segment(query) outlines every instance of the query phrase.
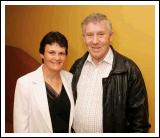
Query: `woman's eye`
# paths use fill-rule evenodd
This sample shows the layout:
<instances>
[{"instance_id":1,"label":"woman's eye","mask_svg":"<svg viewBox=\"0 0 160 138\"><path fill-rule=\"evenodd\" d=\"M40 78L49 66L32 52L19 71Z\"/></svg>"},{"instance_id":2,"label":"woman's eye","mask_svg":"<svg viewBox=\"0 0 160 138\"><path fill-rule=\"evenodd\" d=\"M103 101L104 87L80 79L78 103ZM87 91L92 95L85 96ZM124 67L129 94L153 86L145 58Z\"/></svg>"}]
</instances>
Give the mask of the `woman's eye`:
<instances>
[{"instance_id":1,"label":"woman's eye","mask_svg":"<svg viewBox=\"0 0 160 138\"><path fill-rule=\"evenodd\" d=\"M62 56L66 54L62 52L58 54Z\"/></svg>"},{"instance_id":2,"label":"woman's eye","mask_svg":"<svg viewBox=\"0 0 160 138\"><path fill-rule=\"evenodd\" d=\"M54 52L50 52L48 53L54 55L56 53Z\"/></svg>"}]
</instances>

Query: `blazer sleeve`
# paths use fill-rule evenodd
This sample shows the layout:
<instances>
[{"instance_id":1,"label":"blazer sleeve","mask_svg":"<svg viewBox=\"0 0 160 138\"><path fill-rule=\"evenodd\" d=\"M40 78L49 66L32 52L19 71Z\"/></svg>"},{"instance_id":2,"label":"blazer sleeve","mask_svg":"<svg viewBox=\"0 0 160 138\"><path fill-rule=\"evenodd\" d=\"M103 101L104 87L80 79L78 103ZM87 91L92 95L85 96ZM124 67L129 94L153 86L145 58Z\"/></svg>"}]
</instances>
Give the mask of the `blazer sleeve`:
<instances>
[{"instance_id":1,"label":"blazer sleeve","mask_svg":"<svg viewBox=\"0 0 160 138\"><path fill-rule=\"evenodd\" d=\"M23 80L22 79L18 79L16 84L14 100L14 112L13 114L14 132L28 132L29 130L29 87L27 87L27 83Z\"/></svg>"}]
</instances>

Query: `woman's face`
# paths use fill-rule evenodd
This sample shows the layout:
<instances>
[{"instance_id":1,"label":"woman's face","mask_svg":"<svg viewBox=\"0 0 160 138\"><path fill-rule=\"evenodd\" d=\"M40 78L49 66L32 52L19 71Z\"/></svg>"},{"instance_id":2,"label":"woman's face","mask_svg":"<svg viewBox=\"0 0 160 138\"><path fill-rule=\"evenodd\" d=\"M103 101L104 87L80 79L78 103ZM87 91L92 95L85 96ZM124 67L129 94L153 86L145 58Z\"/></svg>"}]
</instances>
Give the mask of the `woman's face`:
<instances>
[{"instance_id":1,"label":"woman's face","mask_svg":"<svg viewBox=\"0 0 160 138\"><path fill-rule=\"evenodd\" d=\"M41 58L44 60L44 64L49 70L56 71L60 71L62 68L66 58L66 54L65 47L61 47L58 43L53 43L51 44L46 44L44 52L44 54L41 54Z\"/></svg>"}]
</instances>

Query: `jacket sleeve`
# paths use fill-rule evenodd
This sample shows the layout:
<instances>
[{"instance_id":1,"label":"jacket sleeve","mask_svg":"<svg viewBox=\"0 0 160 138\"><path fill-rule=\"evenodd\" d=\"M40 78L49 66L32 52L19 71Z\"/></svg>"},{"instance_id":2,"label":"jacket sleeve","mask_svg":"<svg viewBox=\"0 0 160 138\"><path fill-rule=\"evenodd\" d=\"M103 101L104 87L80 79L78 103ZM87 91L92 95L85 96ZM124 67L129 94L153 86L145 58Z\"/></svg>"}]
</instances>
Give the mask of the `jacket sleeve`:
<instances>
[{"instance_id":1,"label":"jacket sleeve","mask_svg":"<svg viewBox=\"0 0 160 138\"><path fill-rule=\"evenodd\" d=\"M134 67L132 67L130 72L128 73L130 74L129 81L130 82L129 85L127 109L128 125L129 132L148 132L148 131L150 127L149 120L148 105L148 101L146 87L141 73L138 67L136 66Z\"/></svg>"},{"instance_id":2,"label":"jacket sleeve","mask_svg":"<svg viewBox=\"0 0 160 138\"><path fill-rule=\"evenodd\" d=\"M26 83L22 83L21 79L18 79L16 86L14 100L14 112L13 116L14 130L15 133L23 132L27 132L29 131L28 129L29 127L28 128L29 121L28 123L29 113L29 105L28 90L26 86Z\"/></svg>"}]
</instances>

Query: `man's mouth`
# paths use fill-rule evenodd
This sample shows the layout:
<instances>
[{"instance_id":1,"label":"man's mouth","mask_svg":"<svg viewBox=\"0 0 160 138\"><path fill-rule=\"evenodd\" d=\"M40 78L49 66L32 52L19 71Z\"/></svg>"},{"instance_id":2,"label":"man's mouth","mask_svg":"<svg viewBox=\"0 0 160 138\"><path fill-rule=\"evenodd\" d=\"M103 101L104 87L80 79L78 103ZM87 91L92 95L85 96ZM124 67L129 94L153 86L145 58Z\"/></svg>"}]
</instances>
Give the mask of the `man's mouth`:
<instances>
[{"instance_id":1,"label":"man's mouth","mask_svg":"<svg viewBox=\"0 0 160 138\"><path fill-rule=\"evenodd\" d=\"M92 49L94 52L98 52L99 51L101 47L92 47Z\"/></svg>"}]
</instances>

